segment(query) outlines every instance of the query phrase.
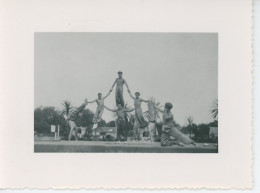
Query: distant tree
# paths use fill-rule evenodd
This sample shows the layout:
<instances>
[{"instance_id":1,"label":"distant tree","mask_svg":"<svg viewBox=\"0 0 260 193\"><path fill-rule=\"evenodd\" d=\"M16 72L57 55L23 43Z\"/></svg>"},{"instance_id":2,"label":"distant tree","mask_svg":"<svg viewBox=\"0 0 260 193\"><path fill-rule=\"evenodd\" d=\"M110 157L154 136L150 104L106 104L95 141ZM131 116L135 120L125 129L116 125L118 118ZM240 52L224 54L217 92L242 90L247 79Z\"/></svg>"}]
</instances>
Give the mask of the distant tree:
<instances>
[{"instance_id":1,"label":"distant tree","mask_svg":"<svg viewBox=\"0 0 260 193\"><path fill-rule=\"evenodd\" d=\"M187 116L188 125L192 125L193 123L193 119L190 115L188 118Z\"/></svg>"},{"instance_id":2,"label":"distant tree","mask_svg":"<svg viewBox=\"0 0 260 193\"><path fill-rule=\"evenodd\" d=\"M216 120L208 124L209 127L218 127L218 121Z\"/></svg>"},{"instance_id":3,"label":"distant tree","mask_svg":"<svg viewBox=\"0 0 260 193\"><path fill-rule=\"evenodd\" d=\"M191 138L192 130L193 119L190 115L188 118L187 116L188 126L189 131L190 135L190 139Z\"/></svg>"},{"instance_id":4,"label":"distant tree","mask_svg":"<svg viewBox=\"0 0 260 193\"><path fill-rule=\"evenodd\" d=\"M181 131L183 132L181 133L188 134L193 133L195 136L196 131L198 128L198 127L195 123L191 123L193 124L182 127ZM190 137L191 139L191 134Z\"/></svg>"},{"instance_id":5,"label":"distant tree","mask_svg":"<svg viewBox=\"0 0 260 193\"><path fill-rule=\"evenodd\" d=\"M92 127L93 123L92 121L94 116L94 114L91 110L87 109L84 109L82 112L82 116L78 116L76 120L77 121L75 121L78 126L87 127Z\"/></svg>"},{"instance_id":6,"label":"distant tree","mask_svg":"<svg viewBox=\"0 0 260 193\"><path fill-rule=\"evenodd\" d=\"M218 120L218 99L217 99L213 101L213 103L211 111L212 116L214 120Z\"/></svg>"},{"instance_id":7,"label":"distant tree","mask_svg":"<svg viewBox=\"0 0 260 193\"><path fill-rule=\"evenodd\" d=\"M200 124L198 125L198 129L197 133L198 137L203 138L209 138L209 131L210 129L208 125L206 124Z\"/></svg>"},{"instance_id":8,"label":"distant tree","mask_svg":"<svg viewBox=\"0 0 260 193\"><path fill-rule=\"evenodd\" d=\"M34 110L34 131L38 132L36 133L41 133L46 134L46 135L51 133L50 129L51 127L51 125L60 125L60 133L63 134L66 129L66 122L64 117L60 115L60 113L53 107L39 107Z\"/></svg>"},{"instance_id":9,"label":"distant tree","mask_svg":"<svg viewBox=\"0 0 260 193\"><path fill-rule=\"evenodd\" d=\"M183 126L182 125L181 132L185 134L189 134L189 130L188 126Z\"/></svg>"},{"instance_id":10,"label":"distant tree","mask_svg":"<svg viewBox=\"0 0 260 193\"><path fill-rule=\"evenodd\" d=\"M106 121L102 119L101 119L99 123L100 128L101 127L105 127L106 125Z\"/></svg>"},{"instance_id":11,"label":"distant tree","mask_svg":"<svg viewBox=\"0 0 260 193\"><path fill-rule=\"evenodd\" d=\"M110 121L105 125L108 127L115 127L116 125L115 126L115 121L113 120L111 121Z\"/></svg>"}]
</instances>

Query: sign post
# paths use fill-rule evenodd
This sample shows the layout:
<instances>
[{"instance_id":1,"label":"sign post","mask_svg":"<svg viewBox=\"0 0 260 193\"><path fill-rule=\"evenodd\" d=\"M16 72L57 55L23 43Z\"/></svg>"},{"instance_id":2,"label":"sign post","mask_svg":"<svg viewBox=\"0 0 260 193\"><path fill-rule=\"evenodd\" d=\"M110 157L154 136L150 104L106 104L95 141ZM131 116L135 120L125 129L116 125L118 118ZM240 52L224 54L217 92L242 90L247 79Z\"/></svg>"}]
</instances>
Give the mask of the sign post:
<instances>
[{"instance_id":1,"label":"sign post","mask_svg":"<svg viewBox=\"0 0 260 193\"><path fill-rule=\"evenodd\" d=\"M58 137L57 137L59 141L59 134L60 126L58 124L58 129L57 133Z\"/></svg>"},{"instance_id":2,"label":"sign post","mask_svg":"<svg viewBox=\"0 0 260 193\"><path fill-rule=\"evenodd\" d=\"M51 132L55 132L55 125L51 125Z\"/></svg>"},{"instance_id":3,"label":"sign post","mask_svg":"<svg viewBox=\"0 0 260 193\"><path fill-rule=\"evenodd\" d=\"M55 141L56 139L56 132L55 131L56 129L55 125L51 125L51 132L54 132L55 134Z\"/></svg>"}]
</instances>

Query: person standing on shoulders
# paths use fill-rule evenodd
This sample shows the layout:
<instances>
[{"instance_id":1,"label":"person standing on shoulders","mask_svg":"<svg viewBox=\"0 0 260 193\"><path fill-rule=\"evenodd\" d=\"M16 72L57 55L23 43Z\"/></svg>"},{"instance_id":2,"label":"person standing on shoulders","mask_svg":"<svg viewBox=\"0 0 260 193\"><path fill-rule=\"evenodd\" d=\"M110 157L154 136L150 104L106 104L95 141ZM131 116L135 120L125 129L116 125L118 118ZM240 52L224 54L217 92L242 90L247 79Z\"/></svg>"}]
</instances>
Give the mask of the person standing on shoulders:
<instances>
[{"instance_id":1,"label":"person standing on shoulders","mask_svg":"<svg viewBox=\"0 0 260 193\"><path fill-rule=\"evenodd\" d=\"M114 86L116 85L116 90L115 94L116 104L118 107L119 103L123 108L125 105L125 104L123 96L123 89L124 83L129 90L128 85L125 80L124 78L123 80L122 74L123 76L123 72L119 71L118 73L118 77L115 81L111 88L111 92L112 91Z\"/></svg>"}]
</instances>

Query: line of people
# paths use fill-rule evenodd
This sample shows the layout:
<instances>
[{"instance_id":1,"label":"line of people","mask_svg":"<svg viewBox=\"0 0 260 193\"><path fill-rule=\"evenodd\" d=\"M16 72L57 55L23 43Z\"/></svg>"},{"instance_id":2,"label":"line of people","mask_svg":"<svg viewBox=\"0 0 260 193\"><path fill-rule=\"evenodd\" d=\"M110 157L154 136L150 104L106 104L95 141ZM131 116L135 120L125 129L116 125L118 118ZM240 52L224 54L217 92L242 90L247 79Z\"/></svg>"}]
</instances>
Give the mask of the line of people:
<instances>
[{"instance_id":1,"label":"line of people","mask_svg":"<svg viewBox=\"0 0 260 193\"><path fill-rule=\"evenodd\" d=\"M147 128L150 136L151 141L153 141L156 129L155 123L156 121L156 109L163 114L163 132L161 138L161 146L169 146L175 144L183 146L183 144L191 144L196 145L193 140L188 137L180 132L174 125L173 116L171 112L172 107L173 107L171 103L166 103L163 110L155 106L154 102L150 100L145 100L140 97L140 93L136 92L134 97L131 92L125 80L122 76L123 72L119 71L118 76L108 93L104 98L101 93L98 93L98 98L94 100L88 102L86 98L84 103L74 111L71 114L68 118L70 127L69 140L71 139L72 132L76 127L75 120L76 116L80 114L84 109L88 103L97 103L97 108L93 120L93 129L97 128L103 114L104 108L117 114L117 118L116 125L118 130L118 134L119 138L127 139L125 117L125 113L135 111L134 132L134 136L135 140L140 140L140 130ZM116 88L115 97L116 101L117 109L112 109L105 106L104 101L111 93L116 84ZM131 109L125 109L125 103L123 97L123 89L124 83L130 96L134 101L135 108ZM149 122L148 126L144 118L141 106L142 102L148 103Z\"/></svg>"}]
</instances>

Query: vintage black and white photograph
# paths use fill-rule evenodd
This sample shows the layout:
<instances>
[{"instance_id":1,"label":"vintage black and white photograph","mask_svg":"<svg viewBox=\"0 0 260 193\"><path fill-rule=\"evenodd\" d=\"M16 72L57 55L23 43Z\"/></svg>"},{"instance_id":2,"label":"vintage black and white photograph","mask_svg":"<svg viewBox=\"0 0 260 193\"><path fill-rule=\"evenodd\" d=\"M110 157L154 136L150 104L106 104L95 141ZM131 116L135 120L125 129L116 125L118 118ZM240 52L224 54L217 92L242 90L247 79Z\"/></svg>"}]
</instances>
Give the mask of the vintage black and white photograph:
<instances>
[{"instance_id":1,"label":"vintage black and white photograph","mask_svg":"<svg viewBox=\"0 0 260 193\"><path fill-rule=\"evenodd\" d=\"M254 188L254 161L255 133L253 129L254 99L253 95L254 77L252 26L252 2L247 0L195 0L162 0L158 1L130 0L85 0L81 1L63 0L44 1L40 0L2 0L0 14L3 19L3 26L0 30L2 43L0 47L0 65L4 65L2 76L2 109L0 117L2 133L0 137L0 187L12 189L115 190L172 190L221 189L244 190Z\"/></svg>"},{"instance_id":2,"label":"vintage black and white photograph","mask_svg":"<svg viewBox=\"0 0 260 193\"><path fill-rule=\"evenodd\" d=\"M109 32L34 32L34 153L52 152L61 153L67 152L96 153L218 153L218 33L151 33L127 32L121 33Z\"/></svg>"}]
</instances>

